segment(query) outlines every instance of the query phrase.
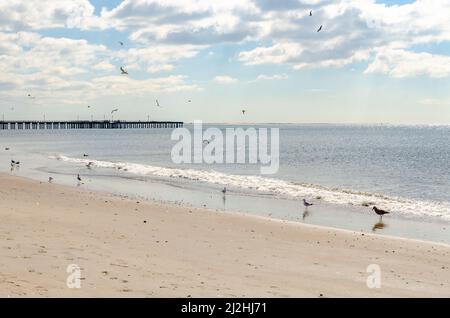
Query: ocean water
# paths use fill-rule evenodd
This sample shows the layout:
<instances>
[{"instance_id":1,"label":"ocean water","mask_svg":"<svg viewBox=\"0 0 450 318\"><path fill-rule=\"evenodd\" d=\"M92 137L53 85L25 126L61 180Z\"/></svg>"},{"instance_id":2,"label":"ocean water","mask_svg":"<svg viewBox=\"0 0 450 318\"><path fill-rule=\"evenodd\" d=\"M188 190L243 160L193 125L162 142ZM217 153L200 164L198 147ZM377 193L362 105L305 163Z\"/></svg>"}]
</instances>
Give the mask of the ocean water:
<instances>
[{"instance_id":1,"label":"ocean water","mask_svg":"<svg viewBox=\"0 0 450 318\"><path fill-rule=\"evenodd\" d=\"M20 170L11 172L44 180L50 176L70 184L78 173L85 179L99 180L99 184L126 184L129 193L135 189L150 198L158 197L152 184L159 182L172 185L171 189L174 200L178 197L177 188L190 189L194 191L200 186L203 193L219 193L224 185L231 193L278 200L300 201L303 197L319 205L331 205L341 208L360 207L360 211L368 211L366 205L375 205L406 218L429 219L446 223L450 221L450 126L329 125L293 125L268 124L256 126L239 126L243 128L254 127L280 128L280 167L278 173L271 175L261 175L259 165L243 164L174 164L171 159L171 150L176 141L170 140L171 129L20 131L0 131L0 165L3 171L10 171L9 165L10 159L22 161ZM237 126L227 125L213 125L221 129ZM89 169L86 165L89 161L93 163ZM185 125L187 129L192 129L192 125ZM212 125L204 125L205 130ZM9 152L3 149L10 146Z\"/></svg>"}]
</instances>

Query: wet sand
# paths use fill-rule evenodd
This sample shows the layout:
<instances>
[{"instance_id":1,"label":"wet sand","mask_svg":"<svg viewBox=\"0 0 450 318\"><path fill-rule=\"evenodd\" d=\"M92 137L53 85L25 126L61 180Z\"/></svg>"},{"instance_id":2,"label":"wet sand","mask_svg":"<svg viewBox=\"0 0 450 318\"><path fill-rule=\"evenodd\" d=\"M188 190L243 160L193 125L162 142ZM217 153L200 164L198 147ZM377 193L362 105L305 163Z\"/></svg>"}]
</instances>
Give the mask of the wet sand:
<instances>
[{"instance_id":1,"label":"wet sand","mask_svg":"<svg viewBox=\"0 0 450 318\"><path fill-rule=\"evenodd\" d=\"M382 236L267 219L259 217L143 201L132 200L125 197L86 190L83 186L75 188L0 174L0 296L23 297L133 297L242 297L359 297L450 297L450 245ZM378 264L381 270L381 288L369 289L366 284L367 268L371 264ZM81 288L67 288L67 268L71 263L81 267Z\"/></svg>"}]
</instances>

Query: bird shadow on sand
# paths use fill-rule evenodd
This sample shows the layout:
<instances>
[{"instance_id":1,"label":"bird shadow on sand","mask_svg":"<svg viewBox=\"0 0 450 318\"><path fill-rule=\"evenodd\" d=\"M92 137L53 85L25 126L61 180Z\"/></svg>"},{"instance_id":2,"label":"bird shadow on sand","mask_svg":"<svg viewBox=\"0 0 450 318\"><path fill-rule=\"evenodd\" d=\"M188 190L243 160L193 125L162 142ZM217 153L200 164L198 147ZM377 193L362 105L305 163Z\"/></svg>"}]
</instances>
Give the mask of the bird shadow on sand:
<instances>
[{"instance_id":1,"label":"bird shadow on sand","mask_svg":"<svg viewBox=\"0 0 450 318\"><path fill-rule=\"evenodd\" d=\"M310 212L309 212L308 208L305 208L303 213L302 216L302 221L305 221L306 218L310 216Z\"/></svg>"},{"instance_id":2,"label":"bird shadow on sand","mask_svg":"<svg viewBox=\"0 0 450 318\"><path fill-rule=\"evenodd\" d=\"M378 221L378 222L374 224L372 228L372 232L375 232L379 230L382 230L388 227L388 224L385 223L381 220Z\"/></svg>"}]
</instances>

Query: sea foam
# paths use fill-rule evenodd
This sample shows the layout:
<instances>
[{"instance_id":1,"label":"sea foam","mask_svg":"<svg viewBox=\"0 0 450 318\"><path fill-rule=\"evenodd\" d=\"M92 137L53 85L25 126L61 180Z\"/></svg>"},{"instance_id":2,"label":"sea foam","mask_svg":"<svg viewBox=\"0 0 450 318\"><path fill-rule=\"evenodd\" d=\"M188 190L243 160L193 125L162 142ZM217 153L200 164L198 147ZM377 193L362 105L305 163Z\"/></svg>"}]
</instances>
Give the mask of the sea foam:
<instances>
[{"instance_id":1,"label":"sea foam","mask_svg":"<svg viewBox=\"0 0 450 318\"><path fill-rule=\"evenodd\" d=\"M50 158L70 163L85 165L91 162L91 167L117 169L141 176L151 176L175 179L180 178L235 188L247 189L265 193L269 193L277 196L297 199L306 198L310 199L320 197L320 200L330 204L359 206L366 205L376 205L384 209L407 216L434 217L450 222L450 202L425 201L365 192L335 188L330 188L314 184L300 183L259 176L249 176L228 174L220 172L191 169L183 169L169 168L125 162L116 162L87 159L73 158L62 155L57 155Z\"/></svg>"}]
</instances>

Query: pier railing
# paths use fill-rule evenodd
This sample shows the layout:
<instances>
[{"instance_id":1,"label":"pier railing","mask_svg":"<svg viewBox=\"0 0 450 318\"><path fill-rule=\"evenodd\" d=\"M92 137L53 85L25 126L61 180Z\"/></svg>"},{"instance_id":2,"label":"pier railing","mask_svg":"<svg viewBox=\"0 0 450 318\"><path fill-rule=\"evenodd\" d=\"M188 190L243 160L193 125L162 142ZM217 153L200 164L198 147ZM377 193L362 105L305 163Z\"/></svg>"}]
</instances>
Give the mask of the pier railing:
<instances>
[{"instance_id":1,"label":"pier railing","mask_svg":"<svg viewBox=\"0 0 450 318\"><path fill-rule=\"evenodd\" d=\"M133 129L156 128L174 128L183 127L184 122L160 121L109 121L105 120L101 121L88 121L78 120L76 121L0 121L0 130L41 130L64 129Z\"/></svg>"}]
</instances>

